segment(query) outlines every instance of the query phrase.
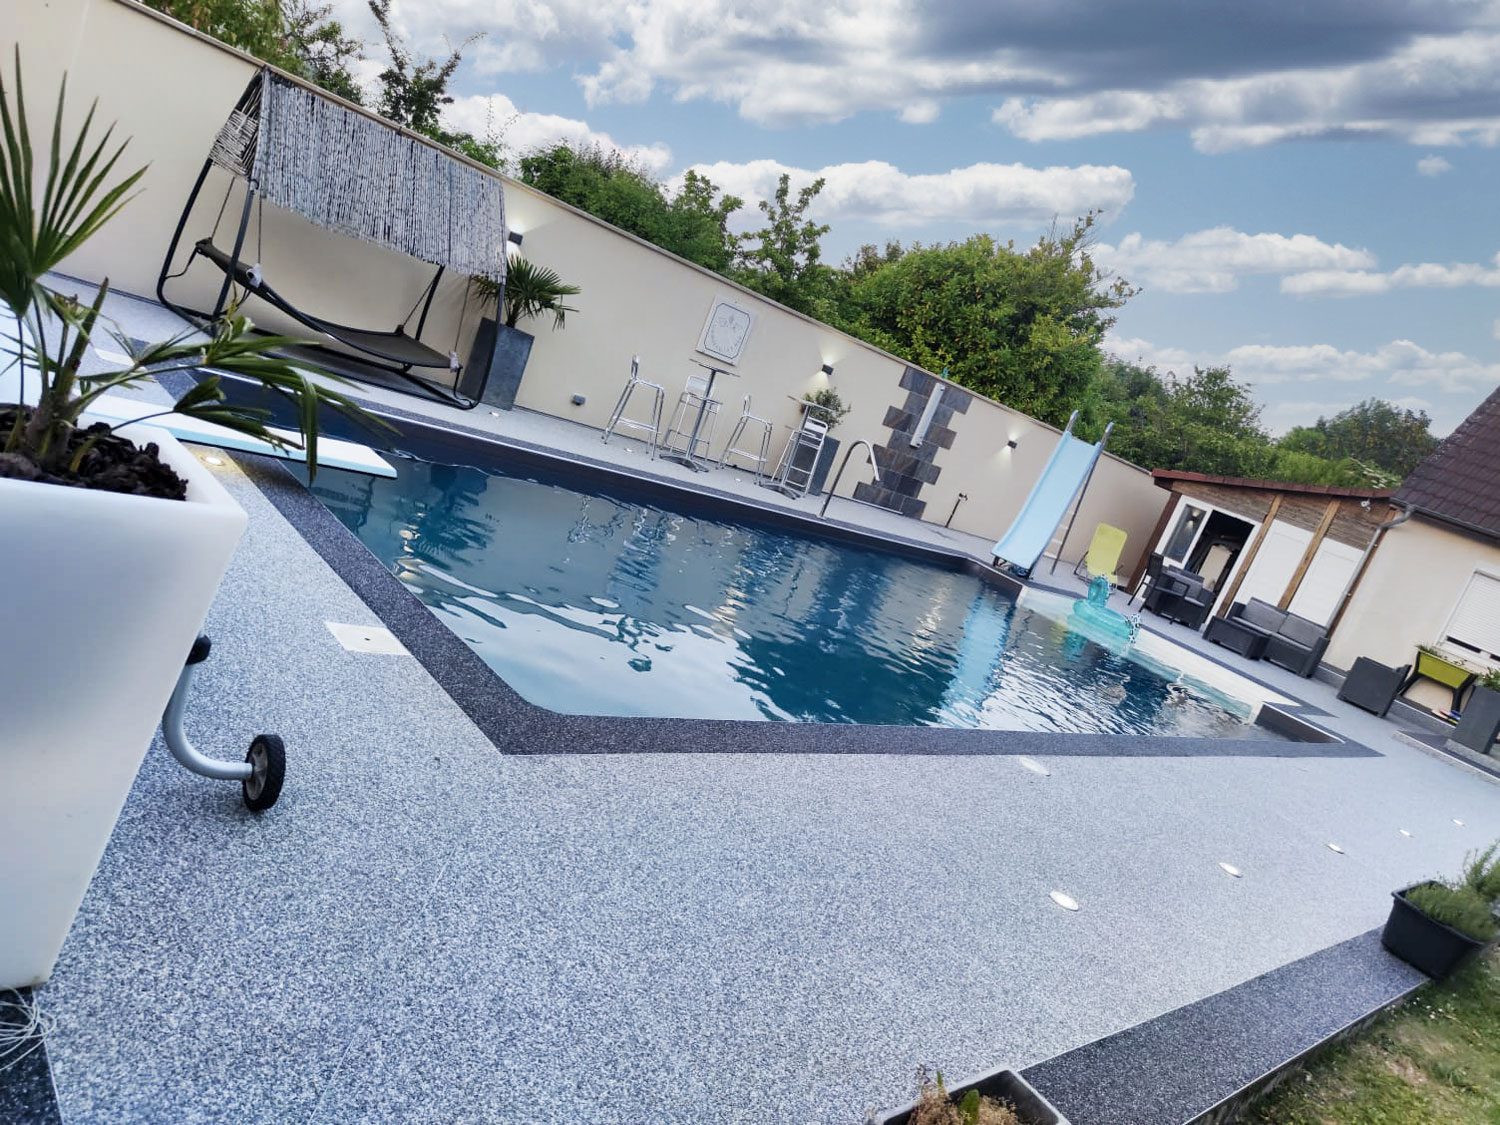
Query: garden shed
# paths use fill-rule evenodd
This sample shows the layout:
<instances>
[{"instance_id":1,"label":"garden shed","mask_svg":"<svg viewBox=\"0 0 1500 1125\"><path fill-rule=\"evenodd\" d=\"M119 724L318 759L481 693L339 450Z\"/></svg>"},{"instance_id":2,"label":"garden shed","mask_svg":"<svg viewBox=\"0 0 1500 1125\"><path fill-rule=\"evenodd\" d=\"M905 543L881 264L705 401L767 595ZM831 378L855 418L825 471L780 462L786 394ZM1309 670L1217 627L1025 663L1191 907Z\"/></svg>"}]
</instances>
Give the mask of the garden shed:
<instances>
[{"instance_id":1,"label":"garden shed","mask_svg":"<svg viewBox=\"0 0 1500 1125\"><path fill-rule=\"evenodd\" d=\"M1325 626L1334 622L1362 566L1380 525L1390 515L1390 490L1336 487L1229 477L1174 470L1154 470L1153 480L1172 494L1153 533L1151 551L1161 555L1165 564L1199 574L1215 596L1213 615L1224 616L1232 604L1258 598Z\"/></svg>"}]
</instances>

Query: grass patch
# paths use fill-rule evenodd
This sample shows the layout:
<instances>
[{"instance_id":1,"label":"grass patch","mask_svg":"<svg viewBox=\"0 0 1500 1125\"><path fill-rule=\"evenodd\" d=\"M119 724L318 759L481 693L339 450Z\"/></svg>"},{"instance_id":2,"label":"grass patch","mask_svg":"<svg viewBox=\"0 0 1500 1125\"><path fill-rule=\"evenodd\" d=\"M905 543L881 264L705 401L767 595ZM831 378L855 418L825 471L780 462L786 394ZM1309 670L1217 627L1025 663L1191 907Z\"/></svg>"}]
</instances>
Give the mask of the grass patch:
<instances>
[{"instance_id":1,"label":"grass patch","mask_svg":"<svg viewBox=\"0 0 1500 1125\"><path fill-rule=\"evenodd\" d=\"M1442 1122L1446 1125L1493 1125L1500 1120L1500 951L1492 950L1443 984L1427 987L1399 1009L1380 1018L1357 1037L1324 1053L1247 1111L1241 1120L1254 1125L1410 1125L1417 1122Z\"/></svg>"}]
</instances>

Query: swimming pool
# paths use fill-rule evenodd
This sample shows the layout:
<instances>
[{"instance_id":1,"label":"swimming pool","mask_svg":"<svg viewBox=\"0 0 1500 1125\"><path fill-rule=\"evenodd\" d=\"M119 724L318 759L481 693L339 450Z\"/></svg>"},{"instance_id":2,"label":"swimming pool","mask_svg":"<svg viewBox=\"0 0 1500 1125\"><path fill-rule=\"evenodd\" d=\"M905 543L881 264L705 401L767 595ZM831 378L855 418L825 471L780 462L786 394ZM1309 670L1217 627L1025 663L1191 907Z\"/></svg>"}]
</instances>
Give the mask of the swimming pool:
<instances>
[{"instance_id":1,"label":"swimming pool","mask_svg":"<svg viewBox=\"0 0 1500 1125\"><path fill-rule=\"evenodd\" d=\"M1159 664L1111 652L1067 628L1055 605L1034 606L961 570L882 551L630 499L589 482L408 460L393 481L324 468L311 490L435 615L529 702L565 713L925 725L1002 729L1248 738L1274 736L1249 722L1250 707L1206 688L1187 688Z\"/></svg>"}]
</instances>

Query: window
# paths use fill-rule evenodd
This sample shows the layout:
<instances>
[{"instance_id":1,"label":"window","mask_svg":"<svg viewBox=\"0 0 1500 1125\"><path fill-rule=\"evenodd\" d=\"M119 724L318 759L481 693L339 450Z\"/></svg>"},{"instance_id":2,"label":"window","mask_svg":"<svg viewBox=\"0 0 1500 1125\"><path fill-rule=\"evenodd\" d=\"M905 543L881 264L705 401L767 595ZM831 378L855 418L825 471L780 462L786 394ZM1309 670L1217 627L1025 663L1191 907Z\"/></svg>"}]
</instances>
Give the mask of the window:
<instances>
[{"instance_id":1,"label":"window","mask_svg":"<svg viewBox=\"0 0 1500 1125\"><path fill-rule=\"evenodd\" d=\"M1172 534L1164 554L1167 559L1178 562L1184 560L1205 518L1205 510L1190 506L1185 507Z\"/></svg>"},{"instance_id":2,"label":"window","mask_svg":"<svg viewBox=\"0 0 1500 1125\"><path fill-rule=\"evenodd\" d=\"M1477 570L1470 578L1448 623L1445 633L1446 640L1467 651L1494 661L1500 661L1500 578Z\"/></svg>"}]
</instances>

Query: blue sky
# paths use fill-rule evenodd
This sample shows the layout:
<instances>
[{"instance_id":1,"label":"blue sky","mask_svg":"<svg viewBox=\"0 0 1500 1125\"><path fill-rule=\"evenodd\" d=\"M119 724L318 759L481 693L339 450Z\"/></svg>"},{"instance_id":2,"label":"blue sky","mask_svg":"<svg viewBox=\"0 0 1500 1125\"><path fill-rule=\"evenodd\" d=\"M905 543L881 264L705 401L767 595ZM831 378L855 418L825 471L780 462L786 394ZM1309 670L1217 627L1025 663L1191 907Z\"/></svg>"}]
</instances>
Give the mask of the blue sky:
<instances>
[{"instance_id":1,"label":"blue sky","mask_svg":"<svg viewBox=\"0 0 1500 1125\"><path fill-rule=\"evenodd\" d=\"M1051 223L1094 208L1105 212L1096 256L1143 291L1121 312L1109 348L1167 371L1223 361L1254 386L1274 431L1375 395L1428 411L1443 434L1500 383L1500 0L1024 0L842 0L813 6L800 0L634 0L630 5L569 0L397 0L393 16L417 46L435 53L480 31L454 84L450 121L480 133L492 121L515 152L561 138L619 146L667 181L693 166L747 200L766 194L784 169L797 184L826 176L818 217L832 225L825 254L836 262L865 242L950 240L980 231L1027 244ZM377 39L362 0L337 0L337 12L367 41Z\"/></svg>"}]
</instances>

